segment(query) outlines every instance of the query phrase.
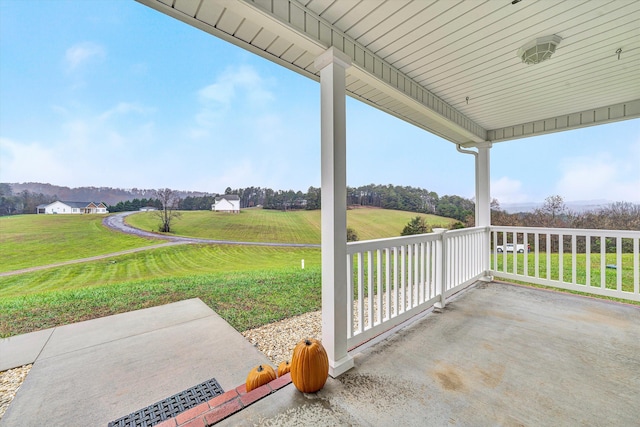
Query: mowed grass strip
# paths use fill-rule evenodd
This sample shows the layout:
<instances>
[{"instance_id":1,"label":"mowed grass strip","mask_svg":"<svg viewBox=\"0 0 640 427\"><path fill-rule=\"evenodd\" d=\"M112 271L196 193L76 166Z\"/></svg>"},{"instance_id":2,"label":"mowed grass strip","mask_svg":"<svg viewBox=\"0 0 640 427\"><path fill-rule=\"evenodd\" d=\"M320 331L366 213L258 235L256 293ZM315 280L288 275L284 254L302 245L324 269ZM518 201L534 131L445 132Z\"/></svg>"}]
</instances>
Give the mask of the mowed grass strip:
<instances>
[{"instance_id":1,"label":"mowed grass strip","mask_svg":"<svg viewBox=\"0 0 640 427\"><path fill-rule=\"evenodd\" d=\"M307 312L319 310L321 306L321 281L320 266L309 268L285 268L265 270L204 274L195 276L160 278L144 281L125 282L113 285L106 285L41 293L11 298L0 298L0 339L6 337L148 307L156 306L191 298L200 298L237 330L242 331Z\"/></svg>"},{"instance_id":2,"label":"mowed grass strip","mask_svg":"<svg viewBox=\"0 0 640 427\"><path fill-rule=\"evenodd\" d=\"M175 235L233 241L319 244L321 239L321 210L303 211L281 211L252 208L243 210L238 214L204 211L183 211L180 219L175 220L172 226ZM423 216L431 226L447 226L456 221L450 218L411 212L369 208L347 210L347 225L355 230L361 240L367 240L400 236L405 225L416 215ZM129 225L148 231L158 230L158 219L150 211L129 216L126 220Z\"/></svg>"},{"instance_id":3,"label":"mowed grass strip","mask_svg":"<svg viewBox=\"0 0 640 427\"><path fill-rule=\"evenodd\" d=\"M320 267L320 249L312 248L285 248L256 246L191 244L161 248L89 262L54 268L28 273L0 278L0 298L11 297L19 297L39 293L64 290L73 290L134 281L175 278L205 274L290 268L301 268L301 260L304 259L306 268Z\"/></svg>"},{"instance_id":4,"label":"mowed grass strip","mask_svg":"<svg viewBox=\"0 0 640 427\"><path fill-rule=\"evenodd\" d=\"M103 215L21 215L0 217L0 272L16 270L31 267L50 264L111 253L161 243L161 241L123 234L110 230L102 225Z\"/></svg>"}]
</instances>

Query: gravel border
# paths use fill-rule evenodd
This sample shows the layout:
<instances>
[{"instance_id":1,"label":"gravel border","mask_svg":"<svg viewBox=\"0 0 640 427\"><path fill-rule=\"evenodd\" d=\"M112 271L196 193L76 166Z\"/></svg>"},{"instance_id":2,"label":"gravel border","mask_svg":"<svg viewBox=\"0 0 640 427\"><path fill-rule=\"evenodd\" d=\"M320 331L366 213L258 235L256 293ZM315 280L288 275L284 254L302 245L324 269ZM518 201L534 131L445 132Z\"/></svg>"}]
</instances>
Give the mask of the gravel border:
<instances>
[{"instance_id":1,"label":"gravel border","mask_svg":"<svg viewBox=\"0 0 640 427\"><path fill-rule=\"evenodd\" d=\"M291 360L294 347L302 339L310 338L321 339L321 311L316 311L289 318L253 329L241 333L244 337L270 359L272 363L276 366L284 361Z\"/></svg>"},{"instance_id":2,"label":"gravel border","mask_svg":"<svg viewBox=\"0 0 640 427\"><path fill-rule=\"evenodd\" d=\"M33 364L29 364L19 367L0 372L0 420L5 413L19 388L25 379Z\"/></svg>"}]
</instances>

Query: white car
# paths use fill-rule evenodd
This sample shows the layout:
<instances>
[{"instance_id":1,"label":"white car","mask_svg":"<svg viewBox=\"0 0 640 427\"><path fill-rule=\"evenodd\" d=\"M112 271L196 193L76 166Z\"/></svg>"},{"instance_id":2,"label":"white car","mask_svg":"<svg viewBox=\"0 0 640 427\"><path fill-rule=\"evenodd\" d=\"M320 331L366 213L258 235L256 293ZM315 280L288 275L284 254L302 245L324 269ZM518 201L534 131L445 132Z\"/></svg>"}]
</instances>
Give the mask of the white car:
<instances>
[{"instance_id":1,"label":"white car","mask_svg":"<svg viewBox=\"0 0 640 427\"><path fill-rule=\"evenodd\" d=\"M501 245L496 248L498 253L503 253L504 251L509 252L525 253L525 248L524 244L517 244L516 243L515 248L513 243L508 243L504 246ZM530 252L530 248L526 248L529 250Z\"/></svg>"}]
</instances>

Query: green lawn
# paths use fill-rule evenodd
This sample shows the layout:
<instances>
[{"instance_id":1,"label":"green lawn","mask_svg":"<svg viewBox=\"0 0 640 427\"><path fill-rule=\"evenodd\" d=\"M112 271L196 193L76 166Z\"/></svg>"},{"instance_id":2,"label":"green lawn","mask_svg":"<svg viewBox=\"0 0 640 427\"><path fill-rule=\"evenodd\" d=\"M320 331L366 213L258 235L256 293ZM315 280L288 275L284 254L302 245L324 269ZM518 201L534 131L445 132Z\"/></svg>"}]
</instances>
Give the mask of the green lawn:
<instances>
[{"instance_id":1,"label":"green lawn","mask_svg":"<svg viewBox=\"0 0 640 427\"><path fill-rule=\"evenodd\" d=\"M103 260L54 268L0 278L0 298L20 297L37 293L66 290L73 290L126 282L176 278L209 274L248 271L271 271L286 268L300 268L302 259L305 259L305 268L320 267L320 249L312 248L299 248L253 247L237 245L179 245L114 257Z\"/></svg>"},{"instance_id":2,"label":"green lawn","mask_svg":"<svg viewBox=\"0 0 640 427\"><path fill-rule=\"evenodd\" d=\"M633 254L622 254L622 290L633 293ZM591 267L590 286L600 286L601 276L601 254L590 254ZM586 284L586 254L576 254L576 281L580 284ZM559 280L560 274L560 257L558 253L551 253L549 267L551 280ZM564 282L572 282L572 254L563 254L563 273L562 277ZM606 287L610 289L616 289L617 279L617 269L605 269L605 277ZM538 273L540 278L547 278L547 253L539 253ZM527 258L527 275L535 278L535 258L533 253L528 253ZM517 274L524 274L524 254L517 254L516 262ZM513 254L509 253L507 257L507 272L513 273ZM605 264L616 264L616 254L605 254ZM503 254L499 254L497 258L499 271L503 271Z\"/></svg>"},{"instance_id":3,"label":"green lawn","mask_svg":"<svg viewBox=\"0 0 640 427\"><path fill-rule=\"evenodd\" d=\"M0 298L0 338L2 338L71 323L148 307L156 306L191 298L200 298L236 329L242 331L306 312L319 310L321 305L320 267L298 268L276 268L265 271L248 271L161 278L137 282L125 282L117 284L54 291L10 298Z\"/></svg>"},{"instance_id":4,"label":"green lawn","mask_svg":"<svg viewBox=\"0 0 640 427\"><path fill-rule=\"evenodd\" d=\"M103 215L21 215L0 217L0 272L16 270L36 266L49 264L136 248L161 243L157 240L147 239L115 232L102 226Z\"/></svg>"},{"instance_id":5,"label":"green lawn","mask_svg":"<svg viewBox=\"0 0 640 427\"><path fill-rule=\"evenodd\" d=\"M194 237L234 241L320 244L321 237L320 232L321 214L319 210L309 211L280 211L255 208L242 210L240 214L215 213L210 211L183 211L180 219L175 220L172 226L173 234ZM347 212L347 224L356 230L360 240L366 240L399 236L405 226L417 213L379 209L352 209ZM142 230L153 231L158 230L158 219L150 212L144 212L127 217L127 223ZM429 224L446 226L456 221L449 218L423 214Z\"/></svg>"}]
</instances>

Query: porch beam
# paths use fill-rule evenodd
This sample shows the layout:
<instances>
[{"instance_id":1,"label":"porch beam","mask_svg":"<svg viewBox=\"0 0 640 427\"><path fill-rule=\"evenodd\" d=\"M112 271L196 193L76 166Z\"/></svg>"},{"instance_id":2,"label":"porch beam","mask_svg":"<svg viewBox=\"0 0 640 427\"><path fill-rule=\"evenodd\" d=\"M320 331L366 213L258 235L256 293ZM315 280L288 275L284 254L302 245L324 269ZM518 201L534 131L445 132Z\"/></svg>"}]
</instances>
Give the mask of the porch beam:
<instances>
[{"instance_id":1,"label":"porch beam","mask_svg":"<svg viewBox=\"0 0 640 427\"><path fill-rule=\"evenodd\" d=\"M529 122L487 131L487 140L494 142L499 142L557 132L610 123L640 117L640 99L618 104L617 104L550 118L542 120Z\"/></svg>"},{"instance_id":2,"label":"porch beam","mask_svg":"<svg viewBox=\"0 0 640 427\"><path fill-rule=\"evenodd\" d=\"M314 66L320 71L321 101L321 233L322 277L322 341L329 359L329 375L336 377L353 367L353 359L347 354L347 325L349 320L347 314L347 257L346 224L346 80L346 70L351 64L350 59L340 51L331 48L316 58Z\"/></svg>"}]
</instances>

